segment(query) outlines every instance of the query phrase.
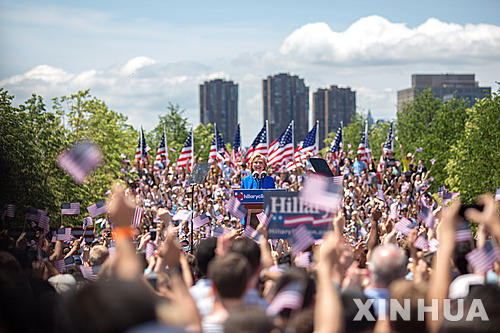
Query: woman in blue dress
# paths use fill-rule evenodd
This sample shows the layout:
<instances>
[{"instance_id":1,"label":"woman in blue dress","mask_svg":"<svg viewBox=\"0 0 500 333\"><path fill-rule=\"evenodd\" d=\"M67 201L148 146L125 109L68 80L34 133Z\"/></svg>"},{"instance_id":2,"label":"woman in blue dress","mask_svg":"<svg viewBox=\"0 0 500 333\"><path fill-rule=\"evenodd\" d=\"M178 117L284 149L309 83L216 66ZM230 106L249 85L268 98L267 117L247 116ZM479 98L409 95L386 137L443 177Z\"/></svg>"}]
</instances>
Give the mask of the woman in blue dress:
<instances>
[{"instance_id":1,"label":"woman in blue dress","mask_svg":"<svg viewBox=\"0 0 500 333\"><path fill-rule=\"evenodd\" d=\"M252 156L250 160L250 166L251 174L243 178L241 184L241 189L275 189L275 181L273 177L267 176L266 169L267 171L267 162L266 158L262 155L257 153Z\"/></svg>"}]
</instances>

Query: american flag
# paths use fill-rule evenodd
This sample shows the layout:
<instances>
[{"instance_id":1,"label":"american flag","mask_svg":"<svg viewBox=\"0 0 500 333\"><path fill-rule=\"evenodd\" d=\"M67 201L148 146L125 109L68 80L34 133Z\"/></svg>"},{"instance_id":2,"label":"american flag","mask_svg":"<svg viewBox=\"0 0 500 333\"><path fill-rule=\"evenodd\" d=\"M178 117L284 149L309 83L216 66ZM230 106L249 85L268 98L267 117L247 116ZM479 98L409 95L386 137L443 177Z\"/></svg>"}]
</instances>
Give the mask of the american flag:
<instances>
[{"instance_id":1,"label":"american flag","mask_svg":"<svg viewBox=\"0 0 500 333\"><path fill-rule=\"evenodd\" d=\"M89 267L81 265L80 264L80 269L82 274L85 279L92 281L96 281L98 277L98 275L99 274L95 273L94 267Z\"/></svg>"},{"instance_id":2,"label":"american flag","mask_svg":"<svg viewBox=\"0 0 500 333\"><path fill-rule=\"evenodd\" d=\"M56 231L56 240L59 241L67 241L71 240L72 235L71 234L71 228L58 228Z\"/></svg>"},{"instance_id":3,"label":"american flag","mask_svg":"<svg viewBox=\"0 0 500 333\"><path fill-rule=\"evenodd\" d=\"M218 131L216 126L214 126L214 134L212 142L210 148L209 158L209 162L214 163L216 160L218 163L222 163L225 158L229 158L229 154L223 140L221 135Z\"/></svg>"},{"instance_id":4,"label":"american flag","mask_svg":"<svg viewBox=\"0 0 500 333\"><path fill-rule=\"evenodd\" d=\"M419 147L416 149L416 151L421 153L422 151L423 153L423 148Z\"/></svg>"},{"instance_id":5,"label":"american flag","mask_svg":"<svg viewBox=\"0 0 500 333\"><path fill-rule=\"evenodd\" d=\"M399 204L395 203L391 205L390 211L389 218L393 220L397 220L398 218L398 205Z\"/></svg>"},{"instance_id":6,"label":"american flag","mask_svg":"<svg viewBox=\"0 0 500 333\"><path fill-rule=\"evenodd\" d=\"M284 225L286 226L297 225L302 224L313 223L314 218L313 215L309 214L305 214L303 215L286 215L284 221Z\"/></svg>"},{"instance_id":7,"label":"american flag","mask_svg":"<svg viewBox=\"0 0 500 333\"><path fill-rule=\"evenodd\" d=\"M430 161L432 165L434 165L436 161L433 157Z\"/></svg>"},{"instance_id":8,"label":"american flag","mask_svg":"<svg viewBox=\"0 0 500 333\"><path fill-rule=\"evenodd\" d=\"M172 218L173 221L182 220L180 221L189 220L191 216L191 212L189 210L185 210L179 209Z\"/></svg>"},{"instance_id":9,"label":"american flag","mask_svg":"<svg viewBox=\"0 0 500 333\"><path fill-rule=\"evenodd\" d=\"M29 207L27 212L26 214L26 218L27 220L31 220L37 222L39 222L41 216L46 216L47 214L47 212L43 210L38 209L31 207Z\"/></svg>"},{"instance_id":10,"label":"american flag","mask_svg":"<svg viewBox=\"0 0 500 333\"><path fill-rule=\"evenodd\" d=\"M141 160L142 158L142 136L140 132L139 134L138 145L137 145L135 157L136 160Z\"/></svg>"},{"instance_id":11,"label":"american flag","mask_svg":"<svg viewBox=\"0 0 500 333\"><path fill-rule=\"evenodd\" d=\"M420 199L420 204L421 208L419 213L418 214L418 218L425 224L427 228L434 229L435 219L434 215L433 215L431 210L430 207L428 207L426 203L421 200Z\"/></svg>"},{"instance_id":12,"label":"american flag","mask_svg":"<svg viewBox=\"0 0 500 333\"><path fill-rule=\"evenodd\" d=\"M283 287L276 295L272 301L269 305L266 310L266 314L271 317L278 315L282 310L286 309L297 310L301 308L303 304L303 296L304 286L302 282L298 281L292 281Z\"/></svg>"},{"instance_id":13,"label":"american flag","mask_svg":"<svg viewBox=\"0 0 500 333\"><path fill-rule=\"evenodd\" d=\"M256 137L248 149L247 153L246 154L246 163L249 163L250 159L254 153L259 153L266 157L267 157L268 153L267 138L267 121L266 123Z\"/></svg>"},{"instance_id":14,"label":"american flag","mask_svg":"<svg viewBox=\"0 0 500 333\"><path fill-rule=\"evenodd\" d=\"M384 168L385 162L385 160L384 160L387 155L389 151L394 151L394 139L393 122L391 122L387 138L383 148L383 153L381 154L379 163L377 169L380 172L382 172Z\"/></svg>"},{"instance_id":15,"label":"american flag","mask_svg":"<svg viewBox=\"0 0 500 333\"><path fill-rule=\"evenodd\" d=\"M120 154L120 158L125 159L126 159L126 154L122 154L124 153Z\"/></svg>"},{"instance_id":16,"label":"american flag","mask_svg":"<svg viewBox=\"0 0 500 333\"><path fill-rule=\"evenodd\" d=\"M146 247L146 260L147 260L153 255L156 248L154 243L150 241L148 241Z\"/></svg>"},{"instance_id":17,"label":"american flag","mask_svg":"<svg viewBox=\"0 0 500 333\"><path fill-rule=\"evenodd\" d=\"M445 205L452 200L458 197L461 194L458 192L450 192L446 193L443 193L443 205Z\"/></svg>"},{"instance_id":18,"label":"american flag","mask_svg":"<svg viewBox=\"0 0 500 333\"><path fill-rule=\"evenodd\" d=\"M168 166L170 162L167 148L166 135L166 126L164 126L164 130L161 138L159 147L158 148L156 157L156 161L160 162L165 161L165 166Z\"/></svg>"},{"instance_id":19,"label":"american flag","mask_svg":"<svg viewBox=\"0 0 500 333\"><path fill-rule=\"evenodd\" d=\"M332 142L329 152L333 153L333 158L334 160L338 160L342 151L343 141L343 137L342 133L343 129L342 123L341 123Z\"/></svg>"},{"instance_id":20,"label":"american flag","mask_svg":"<svg viewBox=\"0 0 500 333\"><path fill-rule=\"evenodd\" d=\"M193 226L194 230L197 230L204 225L210 222L210 218L205 214L207 213L203 213L193 218Z\"/></svg>"},{"instance_id":21,"label":"american flag","mask_svg":"<svg viewBox=\"0 0 500 333\"><path fill-rule=\"evenodd\" d=\"M15 205L13 204L4 204L4 210L2 215L2 219L4 219L6 217L14 218L15 214Z\"/></svg>"},{"instance_id":22,"label":"american flag","mask_svg":"<svg viewBox=\"0 0 500 333\"><path fill-rule=\"evenodd\" d=\"M39 228L41 228L46 233L48 233L50 229L50 219L47 215L43 215L39 217L38 224Z\"/></svg>"},{"instance_id":23,"label":"american flag","mask_svg":"<svg viewBox=\"0 0 500 333\"><path fill-rule=\"evenodd\" d=\"M313 155L316 154L317 150L317 144L316 140L317 132L318 122L316 122L315 126L310 130L304 140L299 144L295 150L294 155L294 159L296 163L300 163L301 161L301 156L305 155L307 152L311 152Z\"/></svg>"},{"instance_id":24,"label":"american flag","mask_svg":"<svg viewBox=\"0 0 500 333\"><path fill-rule=\"evenodd\" d=\"M191 172L194 165L194 158L193 137L193 131L191 128L191 131L186 140L184 146L181 151L177 164L178 167L186 167L189 172Z\"/></svg>"},{"instance_id":25,"label":"american flag","mask_svg":"<svg viewBox=\"0 0 500 333\"><path fill-rule=\"evenodd\" d=\"M61 260L57 260L53 261L53 263L56 269L61 273L63 272L66 267L65 260L63 259L59 259Z\"/></svg>"},{"instance_id":26,"label":"american flag","mask_svg":"<svg viewBox=\"0 0 500 333\"><path fill-rule=\"evenodd\" d=\"M333 219L333 214L330 214L328 213L323 215L314 217L314 219L312 223L314 226L328 224L332 223Z\"/></svg>"},{"instance_id":27,"label":"american flag","mask_svg":"<svg viewBox=\"0 0 500 333\"><path fill-rule=\"evenodd\" d=\"M259 232L249 225L247 225L244 231L241 236L241 237L245 238L249 238L253 240L257 243L261 240L260 239L262 236Z\"/></svg>"},{"instance_id":28,"label":"american flag","mask_svg":"<svg viewBox=\"0 0 500 333\"><path fill-rule=\"evenodd\" d=\"M378 189L376 196L376 198L384 202L386 202L385 195L383 189Z\"/></svg>"},{"instance_id":29,"label":"american flag","mask_svg":"<svg viewBox=\"0 0 500 333\"><path fill-rule=\"evenodd\" d=\"M136 228L140 228L142 222L142 218L144 214L144 212L141 208L137 207L136 207L134 211L134 215L132 221L132 226Z\"/></svg>"},{"instance_id":30,"label":"american flag","mask_svg":"<svg viewBox=\"0 0 500 333\"><path fill-rule=\"evenodd\" d=\"M212 234L213 237L217 237L218 238L227 234L230 233L230 230L222 227L221 226L217 226L215 227L214 228Z\"/></svg>"},{"instance_id":31,"label":"american flag","mask_svg":"<svg viewBox=\"0 0 500 333\"><path fill-rule=\"evenodd\" d=\"M447 191L447 190L445 186L444 185L440 187L439 186L437 191L438 197L443 197L443 194L448 192Z\"/></svg>"},{"instance_id":32,"label":"american flag","mask_svg":"<svg viewBox=\"0 0 500 333\"><path fill-rule=\"evenodd\" d=\"M293 142L294 122L292 121L282 134L276 139L272 142L269 149L269 153L268 164L272 166L280 166L286 161L292 159L294 149Z\"/></svg>"},{"instance_id":33,"label":"american flag","mask_svg":"<svg viewBox=\"0 0 500 333\"><path fill-rule=\"evenodd\" d=\"M309 232L307 228L303 225L299 225L299 226L295 228L292 232L293 241L292 248L292 255L294 256L298 253L304 251L312 245L315 241L314 239Z\"/></svg>"},{"instance_id":34,"label":"american flag","mask_svg":"<svg viewBox=\"0 0 500 333\"><path fill-rule=\"evenodd\" d=\"M412 223L412 221L404 217L402 218L401 218L399 222L394 225L394 228L398 231L402 233L403 235L408 236L413 228L416 226L418 226L418 224L416 224Z\"/></svg>"},{"instance_id":35,"label":"american flag","mask_svg":"<svg viewBox=\"0 0 500 333\"><path fill-rule=\"evenodd\" d=\"M265 211L260 212L262 213L257 214L257 216L256 216L258 220L266 229L271 219L271 216L268 216Z\"/></svg>"},{"instance_id":36,"label":"american flag","mask_svg":"<svg viewBox=\"0 0 500 333\"><path fill-rule=\"evenodd\" d=\"M343 176L341 175L337 176L333 176L333 183L339 186L343 187Z\"/></svg>"},{"instance_id":37,"label":"american flag","mask_svg":"<svg viewBox=\"0 0 500 333\"><path fill-rule=\"evenodd\" d=\"M236 166L238 159L242 158L241 145L240 126L240 124L238 124L234 142L233 144L231 156L231 165Z\"/></svg>"},{"instance_id":38,"label":"american flag","mask_svg":"<svg viewBox=\"0 0 500 333\"><path fill-rule=\"evenodd\" d=\"M371 149L369 144L368 135L368 123L366 122L365 126L365 130L361 138L361 140L358 149L357 154L361 154L361 161L365 162L365 163L368 167L369 161L371 158Z\"/></svg>"},{"instance_id":39,"label":"american flag","mask_svg":"<svg viewBox=\"0 0 500 333\"><path fill-rule=\"evenodd\" d=\"M309 252L300 252L297 257L296 262L296 266L301 268L312 269L313 267L313 265L311 261L311 253Z\"/></svg>"},{"instance_id":40,"label":"american flag","mask_svg":"<svg viewBox=\"0 0 500 333\"><path fill-rule=\"evenodd\" d=\"M247 215L247 208L243 205L240 202L237 198L233 197L231 197L231 199L227 202L226 206L226 210L230 212L232 216L234 216L241 220Z\"/></svg>"},{"instance_id":41,"label":"american flag","mask_svg":"<svg viewBox=\"0 0 500 333\"><path fill-rule=\"evenodd\" d=\"M99 165L103 162L103 157L100 149L89 141L81 141L74 146L68 149L59 154L57 158L58 164L79 184L83 184L85 177Z\"/></svg>"},{"instance_id":42,"label":"american flag","mask_svg":"<svg viewBox=\"0 0 500 333\"><path fill-rule=\"evenodd\" d=\"M436 252L439 246L439 242L436 238L432 238L432 239L428 241L429 249L429 251L434 252Z\"/></svg>"},{"instance_id":43,"label":"american flag","mask_svg":"<svg viewBox=\"0 0 500 333\"><path fill-rule=\"evenodd\" d=\"M149 161L147 153L148 149L147 150L148 147L145 138L144 132L142 126L141 128L141 132L139 136L138 147L137 145L135 159L138 160L142 160L143 162L147 162Z\"/></svg>"},{"instance_id":44,"label":"american flag","mask_svg":"<svg viewBox=\"0 0 500 333\"><path fill-rule=\"evenodd\" d=\"M496 188L495 201L500 201L500 188L498 188L497 190Z\"/></svg>"},{"instance_id":45,"label":"american flag","mask_svg":"<svg viewBox=\"0 0 500 333\"><path fill-rule=\"evenodd\" d=\"M394 151L394 139L393 122L391 122L387 138L385 144L383 148L384 154L386 156L389 151Z\"/></svg>"},{"instance_id":46,"label":"american flag","mask_svg":"<svg viewBox=\"0 0 500 333\"><path fill-rule=\"evenodd\" d=\"M477 248L470 252L465 255L466 259L472 267L475 273L485 273L493 267L494 263L498 261L499 256L499 252L497 247L492 244L491 240L488 240L482 248Z\"/></svg>"},{"instance_id":47,"label":"american flag","mask_svg":"<svg viewBox=\"0 0 500 333\"><path fill-rule=\"evenodd\" d=\"M429 244L427 236L427 235L425 232L416 238L416 239L413 245L415 245L413 246L422 250L426 250L429 248Z\"/></svg>"},{"instance_id":48,"label":"american flag","mask_svg":"<svg viewBox=\"0 0 500 333\"><path fill-rule=\"evenodd\" d=\"M206 225L205 228L205 238L211 237L211 232L212 230L211 225Z\"/></svg>"},{"instance_id":49,"label":"american flag","mask_svg":"<svg viewBox=\"0 0 500 333\"><path fill-rule=\"evenodd\" d=\"M221 222L224 220L224 216L220 212L216 210L217 211L214 211L213 215L216 220L216 221Z\"/></svg>"},{"instance_id":50,"label":"american flag","mask_svg":"<svg viewBox=\"0 0 500 333\"><path fill-rule=\"evenodd\" d=\"M101 200L87 207L87 209L91 217L94 218L98 216L107 212L108 208L104 199Z\"/></svg>"},{"instance_id":51,"label":"american flag","mask_svg":"<svg viewBox=\"0 0 500 333\"><path fill-rule=\"evenodd\" d=\"M83 229L86 229L88 226L92 226L93 224L92 218L88 216L89 217L84 217L83 222Z\"/></svg>"},{"instance_id":52,"label":"american flag","mask_svg":"<svg viewBox=\"0 0 500 333\"><path fill-rule=\"evenodd\" d=\"M61 215L79 215L80 213L80 205L78 202L75 202L71 203L62 203L61 206Z\"/></svg>"},{"instance_id":53,"label":"american flag","mask_svg":"<svg viewBox=\"0 0 500 333\"><path fill-rule=\"evenodd\" d=\"M316 207L326 212L334 213L337 212L342 199L342 187L337 184L335 184L331 178L314 174L310 174L305 182L303 190L300 192L299 196L303 202L313 207Z\"/></svg>"},{"instance_id":54,"label":"american flag","mask_svg":"<svg viewBox=\"0 0 500 333\"><path fill-rule=\"evenodd\" d=\"M472 240L472 234L469 223L465 220L457 224L456 228L455 239L456 242L464 242Z\"/></svg>"}]
</instances>

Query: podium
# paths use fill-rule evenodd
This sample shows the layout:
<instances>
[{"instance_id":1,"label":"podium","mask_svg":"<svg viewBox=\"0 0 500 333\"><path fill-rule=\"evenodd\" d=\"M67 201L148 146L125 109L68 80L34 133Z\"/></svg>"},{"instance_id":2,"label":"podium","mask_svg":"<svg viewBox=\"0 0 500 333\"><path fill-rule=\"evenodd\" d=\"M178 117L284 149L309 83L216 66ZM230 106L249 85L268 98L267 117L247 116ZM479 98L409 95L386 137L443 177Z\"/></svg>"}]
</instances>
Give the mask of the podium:
<instances>
[{"instance_id":1,"label":"podium","mask_svg":"<svg viewBox=\"0 0 500 333\"><path fill-rule=\"evenodd\" d=\"M255 229L256 229L259 223L257 215L263 211L264 199L264 192L273 192L278 191L282 192L287 190L281 189L233 189L233 196L237 198L247 209L246 225L249 225Z\"/></svg>"}]
</instances>

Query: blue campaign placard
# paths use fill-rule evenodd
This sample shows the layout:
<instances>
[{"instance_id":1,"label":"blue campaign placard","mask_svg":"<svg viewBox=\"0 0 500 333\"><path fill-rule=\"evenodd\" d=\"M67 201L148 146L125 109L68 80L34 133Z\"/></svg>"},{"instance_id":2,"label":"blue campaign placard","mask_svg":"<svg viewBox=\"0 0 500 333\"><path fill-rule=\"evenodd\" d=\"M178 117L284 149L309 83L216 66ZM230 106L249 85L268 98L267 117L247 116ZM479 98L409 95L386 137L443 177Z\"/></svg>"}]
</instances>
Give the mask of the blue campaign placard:
<instances>
[{"instance_id":1,"label":"blue campaign placard","mask_svg":"<svg viewBox=\"0 0 500 333\"><path fill-rule=\"evenodd\" d=\"M268 237L271 239L286 239L291 238L292 232L298 225L304 225L315 239L320 239L328 230L332 230L332 225L333 215L331 214L322 212L314 207L310 207L303 204L298 192L264 192L264 210L268 216L272 216L268 228Z\"/></svg>"},{"instance_id":2,"label":"blue campaign placard","mask_svg":"<svg viewBox=\"0 0 500 333\"><path fill-rule=\"evenodd\" d=\"M263 203L264 201L264 193L267 192L285 192L285 190L283 189L274 190L262 189L237 189L233 190L233 196L237 198L242 203Z\"/></svg>"}]
</instances>

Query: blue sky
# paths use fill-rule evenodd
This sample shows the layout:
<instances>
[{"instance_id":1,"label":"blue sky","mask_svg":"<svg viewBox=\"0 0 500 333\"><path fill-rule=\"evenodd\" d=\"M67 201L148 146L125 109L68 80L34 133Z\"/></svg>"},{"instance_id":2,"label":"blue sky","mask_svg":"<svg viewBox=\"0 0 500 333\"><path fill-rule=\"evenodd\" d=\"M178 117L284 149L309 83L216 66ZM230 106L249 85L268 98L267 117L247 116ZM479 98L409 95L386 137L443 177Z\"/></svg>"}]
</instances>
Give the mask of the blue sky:
<instances>
[{"instance_id":1,"label":"blue sky","mask_svg":"<svg viewBox=\"0 0 500 333\"><path fill-rule=\"evenodd\" d=\"M244 145L248 145L262 126L262 80L268 75L287 72L303 77L311 92L333 84L350 87L356 91L358 109L365 112L370 109L375 118L394 118L397 91L410 86L411 73L475 73L480 86L490 86L496 92L500 78L500 1L250 1L139 1L0 1L0 86L16 96L15 103L20 103L33 93L41 94L49 105L52 97L66 95L89 88L92 94L106 102L111 108L128 116L129 122L137 128L142 125L149 131L156 125L157 115L163 111L168 102L179 104L193 125L199 124L198 84L213 78L231 79L239 84L239 111Z\"/></svg>"}]
</instances>

